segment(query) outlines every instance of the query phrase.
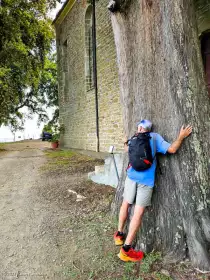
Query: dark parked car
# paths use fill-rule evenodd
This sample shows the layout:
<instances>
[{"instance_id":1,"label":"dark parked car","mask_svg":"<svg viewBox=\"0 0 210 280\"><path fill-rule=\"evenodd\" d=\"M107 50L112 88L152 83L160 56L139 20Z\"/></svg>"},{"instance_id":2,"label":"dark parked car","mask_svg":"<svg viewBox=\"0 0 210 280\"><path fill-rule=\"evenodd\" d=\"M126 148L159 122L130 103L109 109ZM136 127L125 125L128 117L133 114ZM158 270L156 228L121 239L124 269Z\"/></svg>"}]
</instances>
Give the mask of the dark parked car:
<instances>
[{"instance_id":1,"label":"dark parked car","mask_svg":"<svg viewBox=\"0 0 210 280\"><path fill-rule=\"evenodd\" d=\"M42 135L42 139L41 137L42 141L53 139L52 138L52 134L47 132L43 132Z\"/></svg>"}]
</instances>

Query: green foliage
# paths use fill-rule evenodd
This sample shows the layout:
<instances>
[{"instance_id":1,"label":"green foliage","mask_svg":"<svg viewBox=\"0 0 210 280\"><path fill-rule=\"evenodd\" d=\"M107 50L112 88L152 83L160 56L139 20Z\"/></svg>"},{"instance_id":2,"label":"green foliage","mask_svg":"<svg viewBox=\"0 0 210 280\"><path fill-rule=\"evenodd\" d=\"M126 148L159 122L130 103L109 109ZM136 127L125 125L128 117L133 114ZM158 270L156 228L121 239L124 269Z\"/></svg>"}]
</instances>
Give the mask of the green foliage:
<instances>
[{"instance_id":1,"label":"green foliage","mask_svg":"<svg viewBox=\"0 0 210 280\"><path fill-rule=\"evenodd\" d=\"M60 133L63 132L64 128L64 127L59 125L58 123L52 123L52 119L49 123L44 126L43 131L43 132L47 132L52 133L52 138L48 141L51 142L56 142L60 140Z\"/></svg>"},{"instance_id":2,"label":"green foliage","mask_svg":"<svg viewBox=\"0 0 210 280\"><path fill-rule=\"evenodd\" d=\"M0 8L0 98L1 107L0 114L0 124L12 124L16 119L23 120L25 116L19 112L22 107L28 107L30 113L38 113L41 121L47 118L43 105L50 106L55 106L58 104L57 91L57 75L55 59L55 55L51 55L54 38L54 31L50 20L47 15L51 8L55 7L56 1L54 0L27 1L23 0L2 0Z\"/></svg>"},{"instance_id":3,"label":"green foliage","mask_svg":"<svg viewBox=\"0 0 210 280\"><path fill-rule=\"evenodd\" d=\"M51 139L49 139L49 142L58 142L60 138L60 134L58 133L54 134L53 134Z\"/></svg>"},{"instance_id":4,"label":"green foliage","mask_svg":"<svg viewBox=\"0 0 210 280\"><path fill-rule=\"evenodd\" d=\"M52 125L48 123L49 124L44 125L42 132L44 132L53 133L52 126Z\"/></svg>"}]
</instances>

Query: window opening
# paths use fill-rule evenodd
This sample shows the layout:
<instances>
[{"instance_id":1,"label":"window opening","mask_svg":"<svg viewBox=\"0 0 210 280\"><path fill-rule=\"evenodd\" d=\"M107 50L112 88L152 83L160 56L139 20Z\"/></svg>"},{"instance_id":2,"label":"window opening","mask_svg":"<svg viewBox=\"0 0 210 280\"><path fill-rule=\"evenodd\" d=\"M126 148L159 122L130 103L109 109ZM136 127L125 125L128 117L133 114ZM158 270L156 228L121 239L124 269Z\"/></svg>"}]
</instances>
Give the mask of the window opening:
<instances>
[{"instance_id":1,"label":"window opening","mask_svg":"<svg viewBox=\"0 0 210 280\"><path fill-rule=\"evenodd\" d=\"M85 75L86 85L86 89L89 90L93 88L93 44L93 40L92 21L92 6L90 5L87 9L85 19Z\"/></svg>"},{"instance_id":2,"label":"window opening","mask_svg":"<svg viewBox=\"0 0 210 280\"><path fill-rule=\"evenodd\" d=\"M201 38L201 49L203 61L205 74L206 78L206 82L209 95L210 97L210 32L206 32L208 33L204 33Z\"/></svg>"},{"instance_id":3,"label":"window opening","mask_svg":"<svg viewBox=\"0 0 210 280\"><path fill-rule=\"evenodd\" d=\"M63 43L63 75L64 91L64 97L65 101L68 101L68 89L69 91L68 84L68 78L69 80L68 73L68 62L67 47L68 47L67 40Z\"/></svg>"}]
</instances>

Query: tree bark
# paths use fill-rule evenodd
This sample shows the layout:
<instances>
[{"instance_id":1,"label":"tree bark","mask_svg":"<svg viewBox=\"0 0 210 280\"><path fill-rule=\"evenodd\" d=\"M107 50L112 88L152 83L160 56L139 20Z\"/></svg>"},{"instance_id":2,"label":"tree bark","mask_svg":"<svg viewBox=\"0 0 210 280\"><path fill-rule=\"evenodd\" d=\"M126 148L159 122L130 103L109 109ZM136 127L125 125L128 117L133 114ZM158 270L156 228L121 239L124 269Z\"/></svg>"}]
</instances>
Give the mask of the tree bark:
<instances>
[{"instance_id":1,"label":"tree bark","mask_svg":"<svg viewBox=\"0 0 210 280\"><path fill-rule=\"evenodd\" d=\"M160 133L167 141L172 142L176 138L182 124L193 124L193 134L186 140L177 154L161 157L161 167L163 174L157 176L152 207L146 212L141 229L137 236L137 247L149 252L154 249L160 251L170 260L176 261L189 257L194 265L203 270L210 270L210 191L208 163L209 155L209 143L210 103L205 83L196 22L195 11L193 0L176 0L172 1L166 0L132 0L124 12L119 12L112 14L112 22L116 46L119 69L119 74L121 93L121 101L123 108L124 129L129 138L134 132L138 120L145 118L151 119L154 124L154 130ZM125 174L124 173L117 190L115 210L119 210L122 197Z\"/></svg>"}]
</instances>

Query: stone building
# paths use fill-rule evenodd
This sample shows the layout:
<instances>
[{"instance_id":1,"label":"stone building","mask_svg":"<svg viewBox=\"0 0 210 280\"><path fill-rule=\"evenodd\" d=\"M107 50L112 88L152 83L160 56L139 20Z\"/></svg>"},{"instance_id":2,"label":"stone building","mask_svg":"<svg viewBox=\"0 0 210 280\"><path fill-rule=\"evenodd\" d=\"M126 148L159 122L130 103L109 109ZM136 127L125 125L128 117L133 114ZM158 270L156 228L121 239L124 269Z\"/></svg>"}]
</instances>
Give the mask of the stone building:
<instances>
[{"instance_id":1,"label":"stone building","mask_svg":"<svg viewBox=\"0 0 210 280\"><path fill-rule=\"evenodd\" d=\"M54 21L56 31L58 60L58 71L59 91L60 123L64 125L64 132L62 136L62 145L65 147L97 151L97 126L99 137L99 151L108 151L110 145L114 145L117 150L121 150L123 140L122 109L120 101L118 74L116 55L114 40L109 11L107 8L108 1L100 0L95 1L96 5L96 34L98 93L98 115L97 115L94 83L93 66L93 62L92 7L88 0L67 0ZM197 9L198 31L200 37L201 49L204 65L208 90L210 94L210 21L207 6L202 9Z\"/></svg>"},{"instance_id":2,"label":"stone building","mask_svg":"<svg viewBox=\"0 0 210 280\"><path fill-rule=\"evenodd\" d=\"M64 127L64 132L62 138L62 145L65 147L97 151L97 121L93 66L93 53L92 14L92 5L85 1L81 1L67 0L54 21L56 33L58 60L59 102L60 112L60 122ZM100 0L96 2L96 9L97 69L98 91L98 118L99 140L99 151L107 151L112 144L119 150L123 148L123 134L122 115L120 101L118 73L115 47L110 17L106 1Z\"/></svg>"}]
</instances>

